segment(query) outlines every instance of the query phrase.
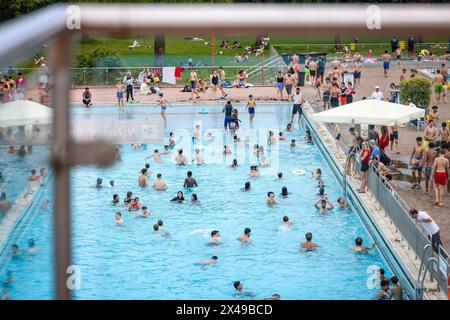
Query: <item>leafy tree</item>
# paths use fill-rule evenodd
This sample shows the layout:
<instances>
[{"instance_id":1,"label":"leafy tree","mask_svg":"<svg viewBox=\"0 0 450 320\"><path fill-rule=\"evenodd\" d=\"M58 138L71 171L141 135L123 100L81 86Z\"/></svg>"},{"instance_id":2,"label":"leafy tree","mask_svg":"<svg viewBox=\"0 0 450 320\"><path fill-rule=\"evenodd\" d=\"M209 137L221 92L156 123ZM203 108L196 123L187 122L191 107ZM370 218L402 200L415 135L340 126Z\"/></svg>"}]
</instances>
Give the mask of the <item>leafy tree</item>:
<instances>
[{"instance_id":1,"label":"leafy tree","mask_svg":"<svg viewBox=\"0 0 450 320\"><path fill-rule=\"evenodd\" d=\"M419 106L426 106L426 107L430 104L431 98L431 83L428 79L421 77L415 77L402 81L400 84L400 98L402 104L407 104L407 100L410 99L415 104Z\"/></svg>"}]
</instances>

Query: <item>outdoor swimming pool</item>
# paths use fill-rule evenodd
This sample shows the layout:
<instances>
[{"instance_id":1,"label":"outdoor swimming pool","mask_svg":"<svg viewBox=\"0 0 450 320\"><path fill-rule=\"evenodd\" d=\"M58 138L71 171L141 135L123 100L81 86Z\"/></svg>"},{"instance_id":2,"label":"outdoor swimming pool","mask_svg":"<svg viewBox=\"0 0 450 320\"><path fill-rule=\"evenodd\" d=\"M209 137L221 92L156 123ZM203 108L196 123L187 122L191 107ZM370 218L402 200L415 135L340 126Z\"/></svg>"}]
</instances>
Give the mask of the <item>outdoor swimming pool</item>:
<instances>
[{"instance_id":1,"label":"outdoor swimming pool","mask_svg":"<svg viewBox=\"0 0 450 320\"><path fill-rule=\"evenodd\" d=\"M304 131L296 126L292 133L285 133L287 139L271 147L265 145L265 130L285 128L291 107L282 105L267 105L256 110L255 128L260 134L260 144L264 145L272 168L261 168L262 176L255 178L248 177L249 166L256 163L252 141L249 147L233 144L229 136L225 142L234 151L230 156L215 155L216 164L176 166L170 155L163 155L161 164L147 159L155 147L150 145L136 150L129 145L120 146L122 161L111 168L81 167L72 169L72 189L73 261L80 273L79 288L73 291L75 299L260 299L278 292L282 299L370 299L377 290L368 286L378 266L384 268L388 276L392 275L378 249L366 254L353 253L351 249L357 236L361 236L368 246L373 240L355 212L336 209L325 215L319 213L312 205L318 200L317 180L309 172L321 167L327 195L334 204L342 192L336 179L316 146L305 144ZM1 271L2 280L7 271L12 271L14 281L7 286L14 299L47 299L53 297L52 261L52 210L39 208L39 212L20 238L18 244L24 249L29 238L35 239L40 253L13 258ZM194 126L190 117L202 120L206 129L218 128L213 134L218 146L224 146L221 127L223 116L212 112L208 115L172 115L168 112L169 130L185 128L191 133ZM152 173L149 178L152 183L157 173L161 173L169 186L167 192L138 187L137 180L140 170L147 162L151 165ZM148 218L136 218L121 205L127 191L132 191L151 212ZM320 248L313 252L302 252L299 247L306 232L312 232ZM187 200L193 191L199 196L200 204L170 202L178 190L182 190ZM176 149L183 147L189 160L190 138L181 136L181 132L175 131ZM254 297L235 295L232 283L237 280L243 282L245 288L253 293ZM183 181L189 169L200 185L193 190L183 188ZM213 246L208 244L209 231L219 229L224 244ZM243 244L236 240L246 226L252 229L252 244ZM163 220L165 228L171 236L166 238L154 233L153 226L159 219ZM217 265L205 267L197 266L196 261L218 255ZM277 230L285 214L295 223L289 230ZM113 178L116 186L98 189L93 186L98 176L102 178L105 185ZM52 187L49 183L43 188L39 201L52 198ZM267 191L275 192L278 205L271 207L266 205ZM249 127L245 107L240 106L243 132ZM122 212L124 226L114 226L114 214L117 210ZM229 166L236 153L243 155L240 167L233 168ZM112 195L118 193L122 202L117 206L111 205ZM279 195L284 185L291 193L286 199ZM240 190L248 180L252 185L251 191L244 192ZM297 148L289 148L290 139L297 139ZM305 175L296 175L291 172L299 168L305 171ZM283 180L275 178L278 171L283 172ZM159 114L149 115L159 120ZM139 118L131 113L130 119ZM156 147L162 150L163 143Z\"/></svg>"}]
</instances>

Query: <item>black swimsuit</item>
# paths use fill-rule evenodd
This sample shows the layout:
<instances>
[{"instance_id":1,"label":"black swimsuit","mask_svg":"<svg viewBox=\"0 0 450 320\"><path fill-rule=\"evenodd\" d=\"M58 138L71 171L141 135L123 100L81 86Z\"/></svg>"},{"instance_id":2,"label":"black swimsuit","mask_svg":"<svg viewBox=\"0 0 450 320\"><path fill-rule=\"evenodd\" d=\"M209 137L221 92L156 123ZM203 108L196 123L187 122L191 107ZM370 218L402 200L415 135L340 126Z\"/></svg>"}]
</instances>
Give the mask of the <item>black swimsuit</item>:
<instances>
[{"instance_id":1,"label":"black swimsuit","mask_svg":"<svg viewBox=\"0 0 450 320\"><path fill-rule=\"evenodd\" d=\"M218 85L219 77L217 75L213 75L211 80L212 84L217 85Z\"/></svg>"}]
</instances>

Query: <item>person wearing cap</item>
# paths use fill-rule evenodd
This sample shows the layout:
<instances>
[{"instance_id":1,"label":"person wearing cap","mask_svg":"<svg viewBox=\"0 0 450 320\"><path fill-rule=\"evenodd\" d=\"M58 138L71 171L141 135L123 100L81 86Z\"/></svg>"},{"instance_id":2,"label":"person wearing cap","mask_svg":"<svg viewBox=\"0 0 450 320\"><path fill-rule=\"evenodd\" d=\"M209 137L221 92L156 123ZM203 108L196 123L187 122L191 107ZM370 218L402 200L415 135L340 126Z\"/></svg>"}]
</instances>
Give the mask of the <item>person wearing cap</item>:
<instances>
[{"instance_id":1,"label":"person wearing cap","mask_svg":"<svg viewBox=\"0 0 450 320\"><path fill-rule=\"evenodd\" d=\"M380 101L384 99L384 95L383 94L380 90L380 88L381 87L377 86L376 85L375 90L371 95L371 99L372 99Z\"/></svg>"}]
</instances>

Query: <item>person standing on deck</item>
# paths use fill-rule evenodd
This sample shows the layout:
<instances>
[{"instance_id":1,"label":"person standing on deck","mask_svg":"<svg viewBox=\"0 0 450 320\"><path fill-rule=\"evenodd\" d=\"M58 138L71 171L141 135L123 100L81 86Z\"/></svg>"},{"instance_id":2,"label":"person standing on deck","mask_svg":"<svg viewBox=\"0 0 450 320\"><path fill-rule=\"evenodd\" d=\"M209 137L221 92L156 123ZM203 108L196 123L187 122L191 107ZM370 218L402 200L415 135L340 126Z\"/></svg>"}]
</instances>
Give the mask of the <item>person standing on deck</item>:
<instances>
[{"instance_id":1,"label":"person standing on deck","mask_svg":"<svg viewBox=\"0 0 450 320\"><path fill-rule=\"evenodd\" d=\"M247 102L246 109L248 110L249 116L250 128L253 128L253 120L255 116L255 111L256 103L254 99L253 100L253 95L249 95L249 101Z\"/></svg>"},{"instance_id":2,"label":"person standing on deck","mask_svg":"<svg viewBox=\"0 0 450 320\"><path fill-rule=\"evenodd\" d=\"M450 172L449 164L449 160L445 158L445 152L442 148L438 151L440 155L434 160L433 169L433 175L435 183L435 191L436 199L435 204L443 207L443 199L445 187L447 186L447 179Z\"/></svg>"},{"instance_id":3,"label":"person standing on deck","mask_svg":"<svg viewBox=\"0 0 450 320\"><path fill-rule=\"evenodd\" d=\"M291 124L293 121L296 113L297 114L298 112L299 116L299 123L300 123L302 115L302 108L304 103L304 99L299 87L297 87L296 90L295 94L293 96L293 106L291 118Z\"/></svg>"},{"instance_id":4,"label":"person standing on deck","mask_svg":"<svg viewBox=\"0 0 450 320\"><path fill-rule=\"evenodd\" d=\"M385 77L388 77L388 72L390 64L391 56L389 55L387 49L384 54L382 56L383 65L384 73Z\"/></svg>"},{"instance_id":5,"label":"person standing on deck","mask_svg":"<svg viewBox=\"0 0 450 320\"><path fill-rule=\"evenodd\" d=\"M423 211L419 211L413 207L409 212L412 218L421 223L423 227L427 232L431 238L432 245L433 249L436 253L439 253L439 246L442 245L440 234L440 229L433 219L429 216L427 212Z\"/></svg>"}]
</instances>

